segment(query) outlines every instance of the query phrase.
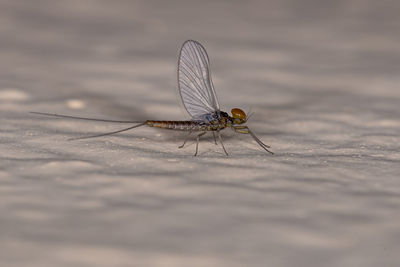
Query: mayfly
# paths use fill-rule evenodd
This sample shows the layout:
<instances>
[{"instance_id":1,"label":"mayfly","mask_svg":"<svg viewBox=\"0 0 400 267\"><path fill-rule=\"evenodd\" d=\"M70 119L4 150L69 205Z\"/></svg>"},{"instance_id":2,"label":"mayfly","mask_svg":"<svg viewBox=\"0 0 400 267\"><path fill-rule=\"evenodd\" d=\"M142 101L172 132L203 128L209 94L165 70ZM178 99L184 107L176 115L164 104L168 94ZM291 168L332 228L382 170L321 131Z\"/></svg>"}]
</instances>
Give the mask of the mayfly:
<instances>
[{"instance_id":1,"label":"mayfly","mask_svg":"<svg viewBox=\"0 0 400 267\"><path fill-rule=\"evenodd\" d=\"M143 122L131 121L109 120L89 118L38 112L31 113L42 115L66 118L96 121L120 123L134 123L136 125L116 131L95 135L73 138L73 140L98 137L115 134L133 129L142 126L146 126L190 132L184 142L179 148L183 148L192 133L197 132L195 157L198 152L198 146L200 137L210 131L213 135L215 143L217 145L216 134L222 147L226 155L228 155L221 138L220 131L226 128L230 128L237 133L248 134L266 151L272 154L274 153L267 149L271 147L262 142L245 124L248 118L243 110L236 108L231 109L232 116L221 110L211 78L209 58L205 49L198 41L188 40L183 45L180 52L178 66L178 83L179 93L184 107L191 117L190 121L164 121L148 120Z\"/></svg>"}]
</instances>

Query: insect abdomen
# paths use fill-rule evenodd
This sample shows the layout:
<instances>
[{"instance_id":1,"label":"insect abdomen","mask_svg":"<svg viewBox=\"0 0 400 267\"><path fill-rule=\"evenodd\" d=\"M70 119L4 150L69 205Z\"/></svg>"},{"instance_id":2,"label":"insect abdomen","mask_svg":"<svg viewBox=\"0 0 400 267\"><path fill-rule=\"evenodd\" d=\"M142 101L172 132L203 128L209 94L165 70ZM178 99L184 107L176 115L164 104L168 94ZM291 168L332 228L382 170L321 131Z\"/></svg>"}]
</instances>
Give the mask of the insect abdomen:
<instances>
[{"instance_id":1,"label":"insect abdomen","mask_svg":"<svg viewBox=\"0 0 400 267\"><path fill-rule=\"evenodd\" d=\"M156 121L148 120L145 124L151 127L155 127L159 128L175 130L188 131L206 131L208 126L201 123L192 121Z\"/></svg>"}]
</instances>

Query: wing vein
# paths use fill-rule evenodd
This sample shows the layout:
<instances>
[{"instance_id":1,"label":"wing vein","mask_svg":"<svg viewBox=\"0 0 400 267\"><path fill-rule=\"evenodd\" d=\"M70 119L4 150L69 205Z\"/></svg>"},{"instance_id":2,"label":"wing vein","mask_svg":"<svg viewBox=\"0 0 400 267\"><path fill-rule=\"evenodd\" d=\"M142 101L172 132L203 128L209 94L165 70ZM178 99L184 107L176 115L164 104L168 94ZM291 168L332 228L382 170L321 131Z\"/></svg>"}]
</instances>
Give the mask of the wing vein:
<instances>
[{"instance_id":1,"label":"wing vein","mask_svg":"<svg viewBox=\"0 0 400 267\"><path fill-rule=\"evenodd\" d=\"M204 118L204 115L213 113L219 110L219 105L212 82L208 54L202 45L196 41L188 40L183 45L180 52L178 67L178 86L181 98L185 108L193 119L200 118Z\"/></svg>"}]
</instances>

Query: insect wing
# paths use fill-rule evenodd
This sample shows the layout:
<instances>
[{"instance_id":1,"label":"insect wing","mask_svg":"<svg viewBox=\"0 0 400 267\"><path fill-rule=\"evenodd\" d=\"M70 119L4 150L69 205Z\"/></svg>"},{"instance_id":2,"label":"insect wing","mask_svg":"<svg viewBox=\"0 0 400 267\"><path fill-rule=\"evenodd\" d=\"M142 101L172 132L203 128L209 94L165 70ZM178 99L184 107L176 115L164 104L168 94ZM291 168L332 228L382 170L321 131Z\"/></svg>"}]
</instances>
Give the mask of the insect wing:
<instances>
[{"instance_id":1,"label":"insect wing","mask_svg":"<svg viewBox=\"0 0 400 267\"><path fill-rule=\"evenodd\" d=\"M206 114L214 113L215 111L219 110L219 105L215 91L211 80L209 59L205 49L200 43L192 40L188 40L183 45L180 53L178 67L178 82L180 95L185 108L193 119L200 119Z\"/></svg>"}]
</instances>

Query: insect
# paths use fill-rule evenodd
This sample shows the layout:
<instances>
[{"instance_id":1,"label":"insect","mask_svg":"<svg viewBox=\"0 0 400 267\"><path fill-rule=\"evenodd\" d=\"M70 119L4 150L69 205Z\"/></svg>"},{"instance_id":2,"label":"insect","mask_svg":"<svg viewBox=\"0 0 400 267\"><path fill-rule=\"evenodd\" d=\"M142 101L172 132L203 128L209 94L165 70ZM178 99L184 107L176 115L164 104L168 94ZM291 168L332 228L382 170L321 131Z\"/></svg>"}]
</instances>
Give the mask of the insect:
<instances>
[{"instance_id":1,"label":"insect","mask_svg":"<svg viewBox=\"0 0 400 267\"><path fill-rule=\"evenodd\" d=\"M143 126L147 126L166 129L185 131L189 133L183 143L179 148L183 148L192 133L196 133L196 150L194 156L198 155L198 148L200 137L210 131L213 135L215 143L217 145L216 134L225 154L228 155L221 137L220 131L226 128L230 128L237 133L248 134L266 151L272 154L274 153L267 149L271 147L262 142L245 124L248 118L243 110L234 107L231 111L232 116L221 110L211 78L209 58L205 49L198 41L188 40L182 46L179 57L178 68L178 83L179 93L185 108L191 117L191 120L185 121L163 121L149 120L142 122L97 119L39 112L30 112L35 114L42 115L66 118L86 120L119 123L135 123L135 125L116 131L95 135L73 138L73 140L99 137L119 133Z\"/></svg>"}]
</instances>

